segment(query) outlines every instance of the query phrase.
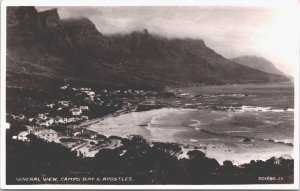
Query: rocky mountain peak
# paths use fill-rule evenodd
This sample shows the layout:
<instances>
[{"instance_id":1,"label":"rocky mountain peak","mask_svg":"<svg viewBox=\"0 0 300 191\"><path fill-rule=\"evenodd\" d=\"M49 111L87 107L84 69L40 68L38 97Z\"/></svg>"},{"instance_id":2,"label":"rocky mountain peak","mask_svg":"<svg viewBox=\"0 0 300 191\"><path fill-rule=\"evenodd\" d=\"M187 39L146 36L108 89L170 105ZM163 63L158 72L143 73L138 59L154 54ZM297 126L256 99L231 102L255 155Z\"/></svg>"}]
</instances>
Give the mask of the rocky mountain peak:
<instances>
[{"instance_id":1,"label":"rocky mountain peak","mask_svg":"<svg viewBox=\"0 0 300 191\"><path fill-rule=\"evenodd\" d=\"M39 29L39 19L37 10L33 7L27 6L23 6L25 7L8 7L7 10L7 28L9 32L7 32L7 39L12 41L21 40L32 41L36 39L37 32Z\"/></svg>"},{"instance_id":2,"label":"rocky mountain peak","mask_svg":"<svg viewBox=\"0 0 300 191\"><path fill-rule=\"evenodd\" d=\"M57 9L49 9L51 10L42 11L44 12L39 12L39 16L40 18L41 24L43 28L48 27L56 27L60 26L60 19L58 14Z\"/></svg>"},{"instance_id":3,"label":"rocky mountain peak","mask_svg":"<svg viewBox=\"0 0 300 191\"><path fill-rule=\"evenodd\" d=\"M86 18L82 17L84 18L75 18L61 20L61 22L69 37L75 44L81 45L84 49L89 48L91 48L91 50L96 49L103 45L103 35L99 32L94 24L90 19Z\"/></svg>"},{"instance_id":4,"label":"rocky mountain peak","mask_svg":"<svg viewBox=\"0 0 300 191\"><path fill-rule=\"evenodd\" d=\"M77 32L77 31L93 33L98 33L96 34L101 35L101 33L97 30L95 25L94 24L90 19L83 17L82 18L78 18L74 19L74 18L69 19L65 19L61 21L66 28Z\"/></svg>"},{"instance_id":5,"label":"rocky mountain peak","mask_svg":"<svg viewBox=\"0 0 300 191\"><path fill-rule=\"evenodd\" d=\"M25 6L23 7L11 7L7 8L7 26L10 27L11 27L23 24L23 25L28 24L28 25L36 23L37 17L38 17L38 13L36 9L33 7L29 6Z\"/></svg>"}]
</instances>

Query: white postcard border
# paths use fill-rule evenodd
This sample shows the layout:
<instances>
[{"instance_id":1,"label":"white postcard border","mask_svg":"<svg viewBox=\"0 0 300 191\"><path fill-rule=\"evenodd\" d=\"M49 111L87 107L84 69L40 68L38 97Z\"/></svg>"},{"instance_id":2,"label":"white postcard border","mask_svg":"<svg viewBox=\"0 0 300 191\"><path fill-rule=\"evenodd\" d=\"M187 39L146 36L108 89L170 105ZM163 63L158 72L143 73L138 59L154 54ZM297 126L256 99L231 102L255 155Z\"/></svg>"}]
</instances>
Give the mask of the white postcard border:
<instances>
[{"instance_id":1,"label":"white postcard border","mask_svg":"<svg viewBox=\"0 0 300 191\"><path fill-rule=\"evenodd\" d=\"M205 0L201 1L193 0L152 0L146 1L130 0L104 0L100 1L96 0L66 0L62 1L56 0L3 0L1 3L1 76L0 110L1 144L1 180L1 189L214 189L218 190L225 189L267 189L271 190L294 189L299 189L299 84L299 55L298 53L298 58L294 77L295 93L294 132L294 184L284 184L234 185L69 185L48 185L6 185L6 134L6 76L6 7L9 6L252 6L256 7L263 6L289 6L293 9L300 9L298 0L253 0L249 1L237 0L229 0L225 1L219 0ZM300 48L297 52L299 53Z\"/></svg>"}]
</instances>

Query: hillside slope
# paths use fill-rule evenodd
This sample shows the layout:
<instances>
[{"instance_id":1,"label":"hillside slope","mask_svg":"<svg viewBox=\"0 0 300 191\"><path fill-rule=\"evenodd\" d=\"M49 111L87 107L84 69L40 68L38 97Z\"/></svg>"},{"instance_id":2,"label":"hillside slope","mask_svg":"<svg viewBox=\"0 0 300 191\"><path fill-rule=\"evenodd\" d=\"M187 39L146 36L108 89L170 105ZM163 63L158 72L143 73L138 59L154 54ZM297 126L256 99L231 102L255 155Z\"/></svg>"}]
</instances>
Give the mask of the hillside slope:
<instances>
[{"instance_id":1,"label":"hillside slope","mask_svg":"<svg viewBox=\"0 0 300 191\"><path fill-rule=\"evenodd\" d=\"M267 73L276 74L284 76L286 76L286 74L285 74L279 70L274 66L274 64L267 60L261 57L253 56L240 56L242 57L231 58L232 61L245 66L256 69L260 71L266 72Z\"/></svg>"},{"instance_id":2,"label":"hillside slope","mask_svg":"<svg viewBox=\"0 0 300 191\"><path fill-rule=\"evenodd\" d=\"M131 87L152 87L159 88L167 86L184 86L201 83L208 84L239 83L260 83L289 81L286 77L274 74L270 74L232 62L206 46L203 40L197 39L167 39L150 33L146 29L128 34L107 36L100 33L90 19L85 18L64 20L60 19L56 9L39 12L33 7L7 7L7 85L27 87L52 85L64 79L81 82L112 86Z\"/></svg>"}]
</instances>

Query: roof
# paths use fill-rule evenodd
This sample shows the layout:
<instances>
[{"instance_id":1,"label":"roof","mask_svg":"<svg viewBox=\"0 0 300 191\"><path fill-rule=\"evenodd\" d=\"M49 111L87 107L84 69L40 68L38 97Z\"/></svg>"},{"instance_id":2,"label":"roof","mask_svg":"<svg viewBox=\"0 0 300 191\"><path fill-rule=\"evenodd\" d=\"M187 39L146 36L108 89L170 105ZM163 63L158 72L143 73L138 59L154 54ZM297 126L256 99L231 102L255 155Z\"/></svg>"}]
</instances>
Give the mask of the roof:
<instances>
[{"instance_id":1,"label":"roof","mask_svg":"<svg viewBox=\"0 0 300 191\"><path fill-rule=\"evenodd\" d=\"M80 112L82 110L78 108L73 108L71 109L70 110L70 111L75 112Z\"/></svg>"},{"instance_id":2,"label":"roof","mask_svg":"<svg viewBox=\"0 0 300 191\"><path fill-rule=\"evenodd\" d=\"M71 101L69 100L59 100L58 102L63 103L67 103Z\"/></svg>"},{"instance_id":3,"label":"roof","mask_svg":"<svg viewBox=\"0 0 300 191\"><path fill-rule=\"evenodd\" d=\"M29 134L27 131L23 131L19 133L18 136L25 136Z\"/></svg>"},{"instance_id":4,"label":"roof","mask_svg":"<svg viewBox=\"0 0 300 191\"><path fill-rule=\"evenodd\" d=\"M83 128L81 129L76 129L74 133L79 132L82 134L88 134L90 135L95 134L99 134L97 132Z\"/></svg>"},{"instance_id":5,"label":"roof","mask_svg":"<svg viewBox=\"0 0 300 191\"><path fill-rule=\"evenodd\" d=\"M26 126L27 130L31 130L35 128L34 127L29 125L25 125L25 128Z\"/></svg>"},{"instance_id":6,"label":"roof","mask_svg":"<svg viewBox=\"0 0 300 191\"><path fill-rule=\"evenodd\" d=\"M38 135L47 134L59 134L57 132L51 129L44 129L36 133L40 134Z\"/></svg>"},{"instance_id":7,"label":"roof","mask_svg":"<svg viewBox=\"0 0 300 191\"><path fill-rule=\"evenodd\" d=\"M33 130L36 131L46 130L44 127L40 126L36 127L34 127Z\"/></svg>"}]
</instances>

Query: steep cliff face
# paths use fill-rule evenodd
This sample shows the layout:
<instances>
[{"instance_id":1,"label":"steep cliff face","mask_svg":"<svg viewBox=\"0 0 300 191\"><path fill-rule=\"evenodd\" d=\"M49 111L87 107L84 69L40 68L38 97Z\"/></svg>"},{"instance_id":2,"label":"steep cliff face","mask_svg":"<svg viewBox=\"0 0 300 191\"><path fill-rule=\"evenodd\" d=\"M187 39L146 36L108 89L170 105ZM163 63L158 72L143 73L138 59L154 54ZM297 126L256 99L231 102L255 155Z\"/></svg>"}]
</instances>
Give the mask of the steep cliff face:
<instances>
[{"instance_id":1,"label":"steep cliff face","mask_svg":"<svg viewBox=\"0 0 300 191\"><path fill-rule=\"evenodd\" d=\"M57 10L58 9L52 9L42 12L38 13L40 24L40 33L39 37L41 42L45 43L45 46L47 46L55 51L59 51L65 53L70 49L72 48L72 42L69 37L61 23Z\"/></svg>"},{"instance_id":2,"label":"steep cliff face","mask_svg":"<svg viewBox=\"0 0 300 191\"><path fill-rule=\"evenodd\" d=\"M51 50L52 46L61 43L59 42L52 41L48 47L48 41L55 36L60 36L53 32L50 36L51 27L46 26L44 20L46 18L41 18L40 13L38 13L34 7L8 7L7 10L7 85L26 86L38 86L46 84L50 81L55 82L59 74L58 70L63 67L63 59L55 53L56 51ZM58 17L56 22L60 22Z\"/></svg>"},{"instance_id":3,"label":"steep cliff face","mask_svg":"<svg viewBox=\"0 0 300 191\"><path fill-rule=\"evenodd\" d=\"M8 39L10 43L9 45L15 42L15 43L19 43L19 41L26 41L31 42L37 39L38 33L39 35L40 25L38 13L34 7L8 7L7 10L7 39Z\"/></svg>"},{"instance_id":4,"label":"steep cliff face","mask_svg":"<svg viewBox=\"0 0 300 191\"><path fill-rule=\"evenodd\" d=\"M287 81L288 79L282 76L270 74L237 64L225 58L206 46L203 40L187 39L168 39L154 35L146 29L128 34L121 35L105 36L98 31L93 23L87 18L60 20L56 9L41 12L37 12L34 7L8 7L7 24L7 82L12 85L29 86L47 84L67 78L76 81L82 81L104 85L123 86L155 87L174 86L181 86L202 83L210 84L233 83L247 83L251 82L258 83Z\"/></svg>"}]
</instances>

